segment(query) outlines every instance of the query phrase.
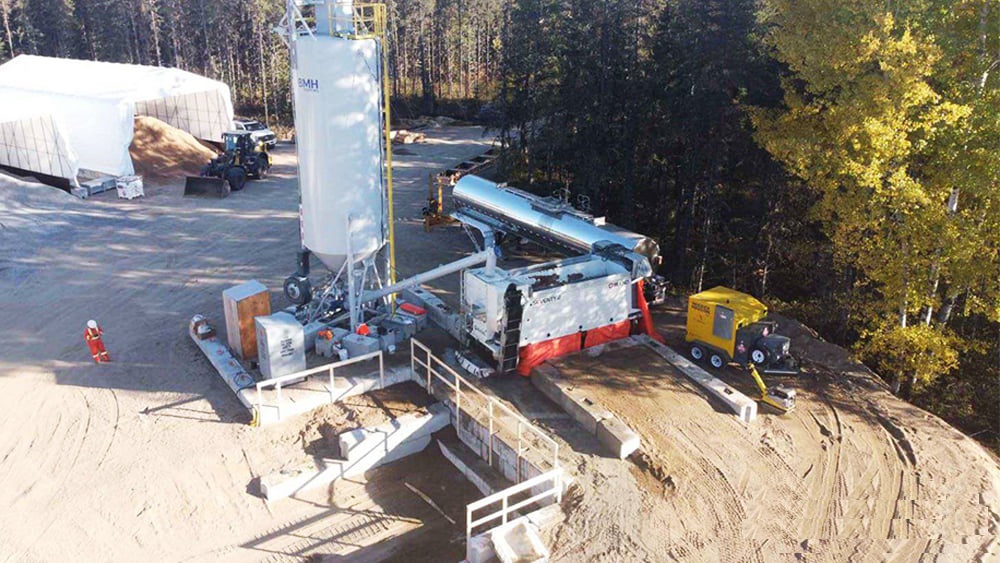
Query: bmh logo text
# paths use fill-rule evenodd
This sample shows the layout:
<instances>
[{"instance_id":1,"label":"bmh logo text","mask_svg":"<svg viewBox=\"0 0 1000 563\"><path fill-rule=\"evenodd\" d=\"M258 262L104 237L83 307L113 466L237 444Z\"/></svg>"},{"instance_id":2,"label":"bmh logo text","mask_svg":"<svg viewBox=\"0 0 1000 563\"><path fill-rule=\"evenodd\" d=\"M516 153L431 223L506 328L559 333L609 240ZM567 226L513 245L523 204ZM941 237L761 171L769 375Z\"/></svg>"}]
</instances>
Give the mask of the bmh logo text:
<instances>
[{"instance_id":1,"label":"bmh logo text","mask_svg":"<svg viewBox=\"0 0 1000 563\"><path fill-rule=\"evenodd\" d=\"M319 88L319 83L318 79L308 78L298 78L298 86L303 89L307 91L318 92Z\"/></svg>"}]
</instances>

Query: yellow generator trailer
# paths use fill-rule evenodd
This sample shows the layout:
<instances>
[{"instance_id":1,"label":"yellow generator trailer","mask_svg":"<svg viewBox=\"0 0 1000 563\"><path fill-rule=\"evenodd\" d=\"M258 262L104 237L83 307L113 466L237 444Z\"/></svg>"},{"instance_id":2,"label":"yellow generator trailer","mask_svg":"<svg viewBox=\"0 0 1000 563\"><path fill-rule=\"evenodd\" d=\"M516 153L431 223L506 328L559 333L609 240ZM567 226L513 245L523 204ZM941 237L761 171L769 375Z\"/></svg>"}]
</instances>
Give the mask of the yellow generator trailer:
<instances>
[{"instance_id":1,"label":"yellow generator trailer","mask_svg":"<svg viewBox=\"0 0 1000 563\"><path fill-rule=\"evenodd\" d=\"M764 320L768 312L767 307L752 296L720 286L689 296L686 330L686 339L691 357L698 362L706 360L716 370L734 361L744 367L754 364L764 373L775 374L797 374L798 370L789 352L790 338L776 334L777 323Z\"/></svg>"}]
</instances>

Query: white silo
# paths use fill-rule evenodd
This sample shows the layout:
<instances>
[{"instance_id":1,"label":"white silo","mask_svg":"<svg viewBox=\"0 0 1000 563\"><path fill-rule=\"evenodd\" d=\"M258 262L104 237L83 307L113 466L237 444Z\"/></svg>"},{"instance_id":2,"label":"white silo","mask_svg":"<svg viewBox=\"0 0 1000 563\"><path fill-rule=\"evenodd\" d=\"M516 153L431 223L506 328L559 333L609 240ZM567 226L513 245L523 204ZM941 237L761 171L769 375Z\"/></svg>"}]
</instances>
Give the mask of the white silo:
<instances>
[{"instance_id":1,"label":"white silo","mask_svg":"<svg viewBox=\"0 0 1000 563\"><path fill-rule=\"evenodd\" d=\"M382 100L379 47L375 39L350 39L316 34L298 37L295 46L296 82L294 86L295 120L301 200L302 242L327 268L336 274L347 262L360 263L372 257L386 242L386 205L383 185Z\"/></svg>"},{"instance_id":2,"label":"white silo","mask_svg":"<svg viewBox=\"0 0 1000 563\"><path fill-rule=\"evenodd\" d=\"M285 295L299 306L312 302L309 274L309 256L314 254L333 275L320 288L321 297L310 305L309 319L349 310L352 327L362 321L362 293L393 282L391 154L388 145L388 99L383 83L387 78L385 64L385 6L381 4L356 4L339 0L287 0L284 33L291 51L291 68L301 202L302 247L298 271L285 281ZM308 9L314 12L310 23Z\"/></svg>"}]
</instances>

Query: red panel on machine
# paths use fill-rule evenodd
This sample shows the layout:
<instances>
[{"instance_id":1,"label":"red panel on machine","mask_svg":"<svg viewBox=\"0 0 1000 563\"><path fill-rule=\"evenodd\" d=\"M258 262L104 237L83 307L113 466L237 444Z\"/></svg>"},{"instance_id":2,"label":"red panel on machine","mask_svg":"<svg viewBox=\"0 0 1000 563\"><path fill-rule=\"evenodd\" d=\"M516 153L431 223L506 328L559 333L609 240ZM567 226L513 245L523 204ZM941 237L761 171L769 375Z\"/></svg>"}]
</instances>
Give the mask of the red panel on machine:
<instances>
[{"instance_id":1,"label":"red panel on machine","mask_svg":"<svg viewBox=\"0 0 1000 563\"><path fill-rule=\"evenodd\" d=\"M426 310L423 308L413 304L409 303L402 303L399 307L401 310L412 315L418 316L426 314Z\"/></svg>"},{"instance_id":2,"label":"red panel on machine","mask_svg":"<svg viewBox=\"0 0 1000 563\"><path fill-rule=\"evenodd\" d=\"M584 347L587 348L628 337L631 330L631 321L625 320L620 322L608 325L587 331L584 342Z\"/></svg>"},{"instance_id":3,"label":"red panel on machine","mask_svg":"<svg viewBox=\"0 0 1000 563\"><path fill-rule=\"evenodd\" d=\"M636 290L637 294L637 302L642 314L642 327L644 332L653 339L662 344L665 344L665 340L659 335L655 329L649 309L648 304L645 298L643 290L643 280L640 280L637 284Z\"/></svg>"},{"instance_id":4,"label":"red panel on machine","mask_svg":"<svg viewBox=\"0 0 1000 563\"><path fill-rule=\"evenodd\" d=\"M532 369L549 359L558 357L581 350L581 336L578 332L562 337L527 345L519 350L519 361L517 372L524 377L529 376Z\"/></svg>"},{"instance_id":5,"label":"red panel on machine","mask_svg":"<svg viewBox=\"0 0 1000 563\"><path fill-rule=\"evenodd\" d=\"M607 325L582 333L578 333L528 345L519 350L519 361L517 372L523 376L529 376L532 369L550 359L560 357L583 349L628 337L631 332L631 321L625 320L620 322ZM642 313L642 317L639 323L642 332L659 342L664 343L664 339L656 332L648 306L642 290L642 281L639 281L636 288L637 296L637 303Z\"/></svg>"}]
</instances>

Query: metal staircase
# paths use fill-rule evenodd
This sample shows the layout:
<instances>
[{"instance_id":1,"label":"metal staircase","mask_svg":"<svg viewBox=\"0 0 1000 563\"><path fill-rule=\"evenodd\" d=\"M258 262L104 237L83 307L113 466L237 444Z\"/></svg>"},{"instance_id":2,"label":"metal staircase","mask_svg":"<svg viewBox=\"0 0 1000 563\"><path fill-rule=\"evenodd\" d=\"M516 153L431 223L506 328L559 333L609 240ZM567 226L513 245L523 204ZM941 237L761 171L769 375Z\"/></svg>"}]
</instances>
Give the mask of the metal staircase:
<instances>
[{"instance_id":1,"label":"metal staircase","mask_svg":"<svg viewBox=\"0 0 1000 563\"><path fill-rule=\"evenodd\" d=\"M503 329L500 335L500 353L498 365L498 373L503 374L511 372L517 368L519 356L520 327L523 313L522 294L512 283L505 292L504 297L506 315Z\"/></svg>"}]
</instances>

